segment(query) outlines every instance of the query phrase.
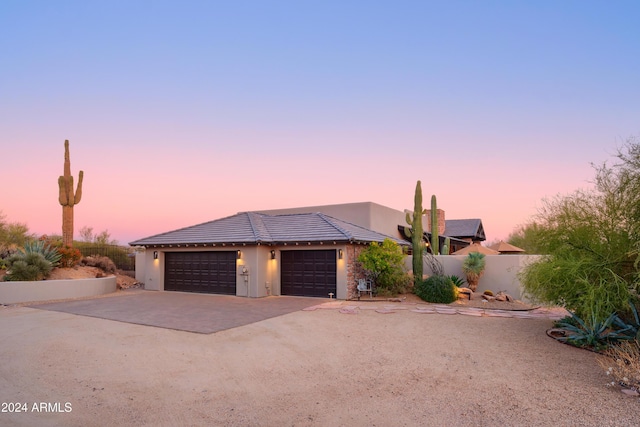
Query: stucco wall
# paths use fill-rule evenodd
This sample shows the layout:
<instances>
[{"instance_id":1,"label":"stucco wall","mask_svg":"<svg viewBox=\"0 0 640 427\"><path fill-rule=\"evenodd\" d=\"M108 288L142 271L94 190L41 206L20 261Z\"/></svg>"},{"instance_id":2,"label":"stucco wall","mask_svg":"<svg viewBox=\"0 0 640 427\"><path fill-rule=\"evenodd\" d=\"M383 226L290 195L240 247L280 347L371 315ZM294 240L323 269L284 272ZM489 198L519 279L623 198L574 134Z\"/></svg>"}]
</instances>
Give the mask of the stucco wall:
<instances>
[{"instance_id":1,"label":"stucco wall","mask_svg":"<svg viewBox=\"0 0 640 427\"><path fill-rule=\"evenodd\" d=\"M86 279L30 281L10 282L0 282L0 304L13 304L27 302L33 302L84 297L98 296L116 291L117 287L115 275L110 277Z\"/></svg>"},{"instance_id":2,"label":"stucco wall","mask_svg":"<svg viewBox=\"0 0 640 427\"><path fill-rule=\"evenodd\" d=\"M485 271L479 282L477 292L483 292L486 290L490 290L494 292L505 291L516 299L520 299L526 302L526 297L522 294L521 284L517 276L520 271L529 263L539 259L539 255L487 255ZM445 274L450 275L456 275L465 280L465 276L462 270L462 264L467 255L441 255L436 257L443 265ZM432 274L425 263L424 271L426 275ZM407 257L407 266L411 270L411 257Z\"/></svg>"}]
</instances>

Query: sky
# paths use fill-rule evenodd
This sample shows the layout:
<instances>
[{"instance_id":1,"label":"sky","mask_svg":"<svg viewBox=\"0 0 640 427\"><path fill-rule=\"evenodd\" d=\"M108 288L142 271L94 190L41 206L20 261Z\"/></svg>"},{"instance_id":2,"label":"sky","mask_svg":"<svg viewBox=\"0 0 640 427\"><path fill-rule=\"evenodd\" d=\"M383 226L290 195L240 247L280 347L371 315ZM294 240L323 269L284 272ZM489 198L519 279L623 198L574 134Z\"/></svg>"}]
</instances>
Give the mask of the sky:
<instances>
[{"instance_id":1,"label":"sky","mask_svg":"<svg viewBox=\"0 0 640 427\"><path fill-rule=\"evenodd\" d=\"M448 219L482 218L488 242L506 238L520 225L530 221L544 199L590 187L594 174L592 164L608 161L625 140L640 133L640 4L637 0L609 2L576 0L502 1L257 1L129 1L1 0L0 5L0 210L7 221L25 223L33 234L61 234L62 216L56 179L63 173L64 141L70 140L71 171L76 183L80 169L84 174L82 201L75 207L75 238L82 226L107 231L119 244L245 211L369 201L400 210L412 209L416 180L421 180L426 208L433 193Z\"/></svg>"}]
</instances>

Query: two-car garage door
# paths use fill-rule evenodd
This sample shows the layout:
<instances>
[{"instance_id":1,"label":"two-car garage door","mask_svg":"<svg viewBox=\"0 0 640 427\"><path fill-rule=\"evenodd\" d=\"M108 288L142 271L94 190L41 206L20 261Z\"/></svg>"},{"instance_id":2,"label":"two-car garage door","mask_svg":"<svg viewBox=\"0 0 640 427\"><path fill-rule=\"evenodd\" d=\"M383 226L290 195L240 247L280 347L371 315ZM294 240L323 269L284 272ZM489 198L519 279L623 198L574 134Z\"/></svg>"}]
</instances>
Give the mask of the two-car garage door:
<instances>
[{"instance_id":1,"label":"two-car garage door","mask_svg":"<svg viewBox=\"0 0 640 427\"><path fill-rule=\"evenodd\" d=\"M207 252L165 252L165 290L236 295L236 259L237 255L235 251L211 251ZM281 252L281 295L305 296L310 297L328 297L330 293L336 294L336 250L287 250Z\"/></svg>"},{"instance_id":2,"label":"two-car garage door","mask_svg":"<svg viewBox=\"0 0 640 427\"><path fill-rule=\"evenodd\" d=\"M227 294L236 295L236 251L212 251L210 252L169 252L165 254L165 290L206 293Z\"/></svg>"}]
</instances>

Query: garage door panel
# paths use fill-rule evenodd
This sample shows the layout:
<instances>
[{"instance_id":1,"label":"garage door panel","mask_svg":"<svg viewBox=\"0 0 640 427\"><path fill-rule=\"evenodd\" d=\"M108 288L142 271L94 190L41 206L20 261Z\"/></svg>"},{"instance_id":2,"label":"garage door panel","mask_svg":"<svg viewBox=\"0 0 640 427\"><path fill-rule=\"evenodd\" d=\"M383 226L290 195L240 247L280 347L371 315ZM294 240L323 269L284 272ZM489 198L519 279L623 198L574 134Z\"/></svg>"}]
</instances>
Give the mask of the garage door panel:
<instances>
[{"instance_id":1,"label":"garage door panel","mask_svg":"<svg viewBox=\"0 0 640 427\"><path fill-rule=\"evenodd\" d=\"M299 250L295 251L281 251L281 291L282 295L327 297L329 293L336 293L336 250Z\"/></svg>"},{"instance_id":2,"label":"garage door panel","mask_svg":"<svg viewBox=\"0 0 640 427\"><path fill-rule=\"evenodd\" d=\"M165 290L210 293L229 294L236 295L236 253L231 251L219 251L217 252L171 252L165 254Z\"/></svg>"}]
</instances>

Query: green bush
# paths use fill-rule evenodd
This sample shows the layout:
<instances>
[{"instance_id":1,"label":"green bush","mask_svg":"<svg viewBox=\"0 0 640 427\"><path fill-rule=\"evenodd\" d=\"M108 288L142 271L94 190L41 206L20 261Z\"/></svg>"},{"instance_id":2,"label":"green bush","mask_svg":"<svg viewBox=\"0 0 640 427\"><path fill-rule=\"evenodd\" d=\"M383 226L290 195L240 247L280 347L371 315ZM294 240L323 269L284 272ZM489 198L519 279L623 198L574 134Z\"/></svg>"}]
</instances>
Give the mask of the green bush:
<instances>
[{"instance_id":1,"label":"green bush","mask_svg":"<svg viewBox=\"0 0 640 427\"><path fill-rule=\"evenodd\" d=\"M457 300L458 296L458 288L448 276L434 275L422 281L419 281L415 289L416 295L427 302L448 304Z\"/></svg>"},{"instance_id":2,"label":"green bush","mask_svg":"<svg viewBox=\"0 0 640 427\"><path fill-rule=\"evenodd\" d=\"M412 277L402 270L393 270L393 271L384 273L379 276L376 282L376 287L374 288L377 295L382 296L394 296L405 293L410 292L412 283Z\"/></svg>"},{"instance_id":3,"label":"green bush","mask_svg":"<svg viewBox=\"0 0 640 427\"><path fill-rule=\"evenodd\" d=\"M640 290L640 144L638 139L631 139L618 153L616 163L597 166L593 189L576 191L568 195L545 200L535 220L535 232L528 236L539 252L546 255L539 260L525 267L520 276L520 280L529 299L538 303L561 305L574 312L591 328L602 324L614 313L623 313L629 311L629 302Z\"/></svg>"},{"instance_id":4,"label":"green bush","mask_svg":"<svg viewBox=\"0 0 640 427\"><path fill-rule=\"evenodd\" d=\"M373 242L364 250L360 254L357 260L372 278L374 282L374 288L379 295L395 295L406 292L409 288L411 279L404 269L404 265L403 260L405 256L400 246L392 240L387 238L380 244Z\"/></svg>"},{"instance_id":5,"label":"green bush","mask_svg":"<svg viewBox=\"0 0 640 427\"><path fill-rule=\"evenodd\" d=\"M44 279L52 270L52 263L46 259L42 253L36 252L20 252L11 256L8 260L8 267L7 274L3 277L7 281L38 281Z\"/></svg>"}]
</instances>

